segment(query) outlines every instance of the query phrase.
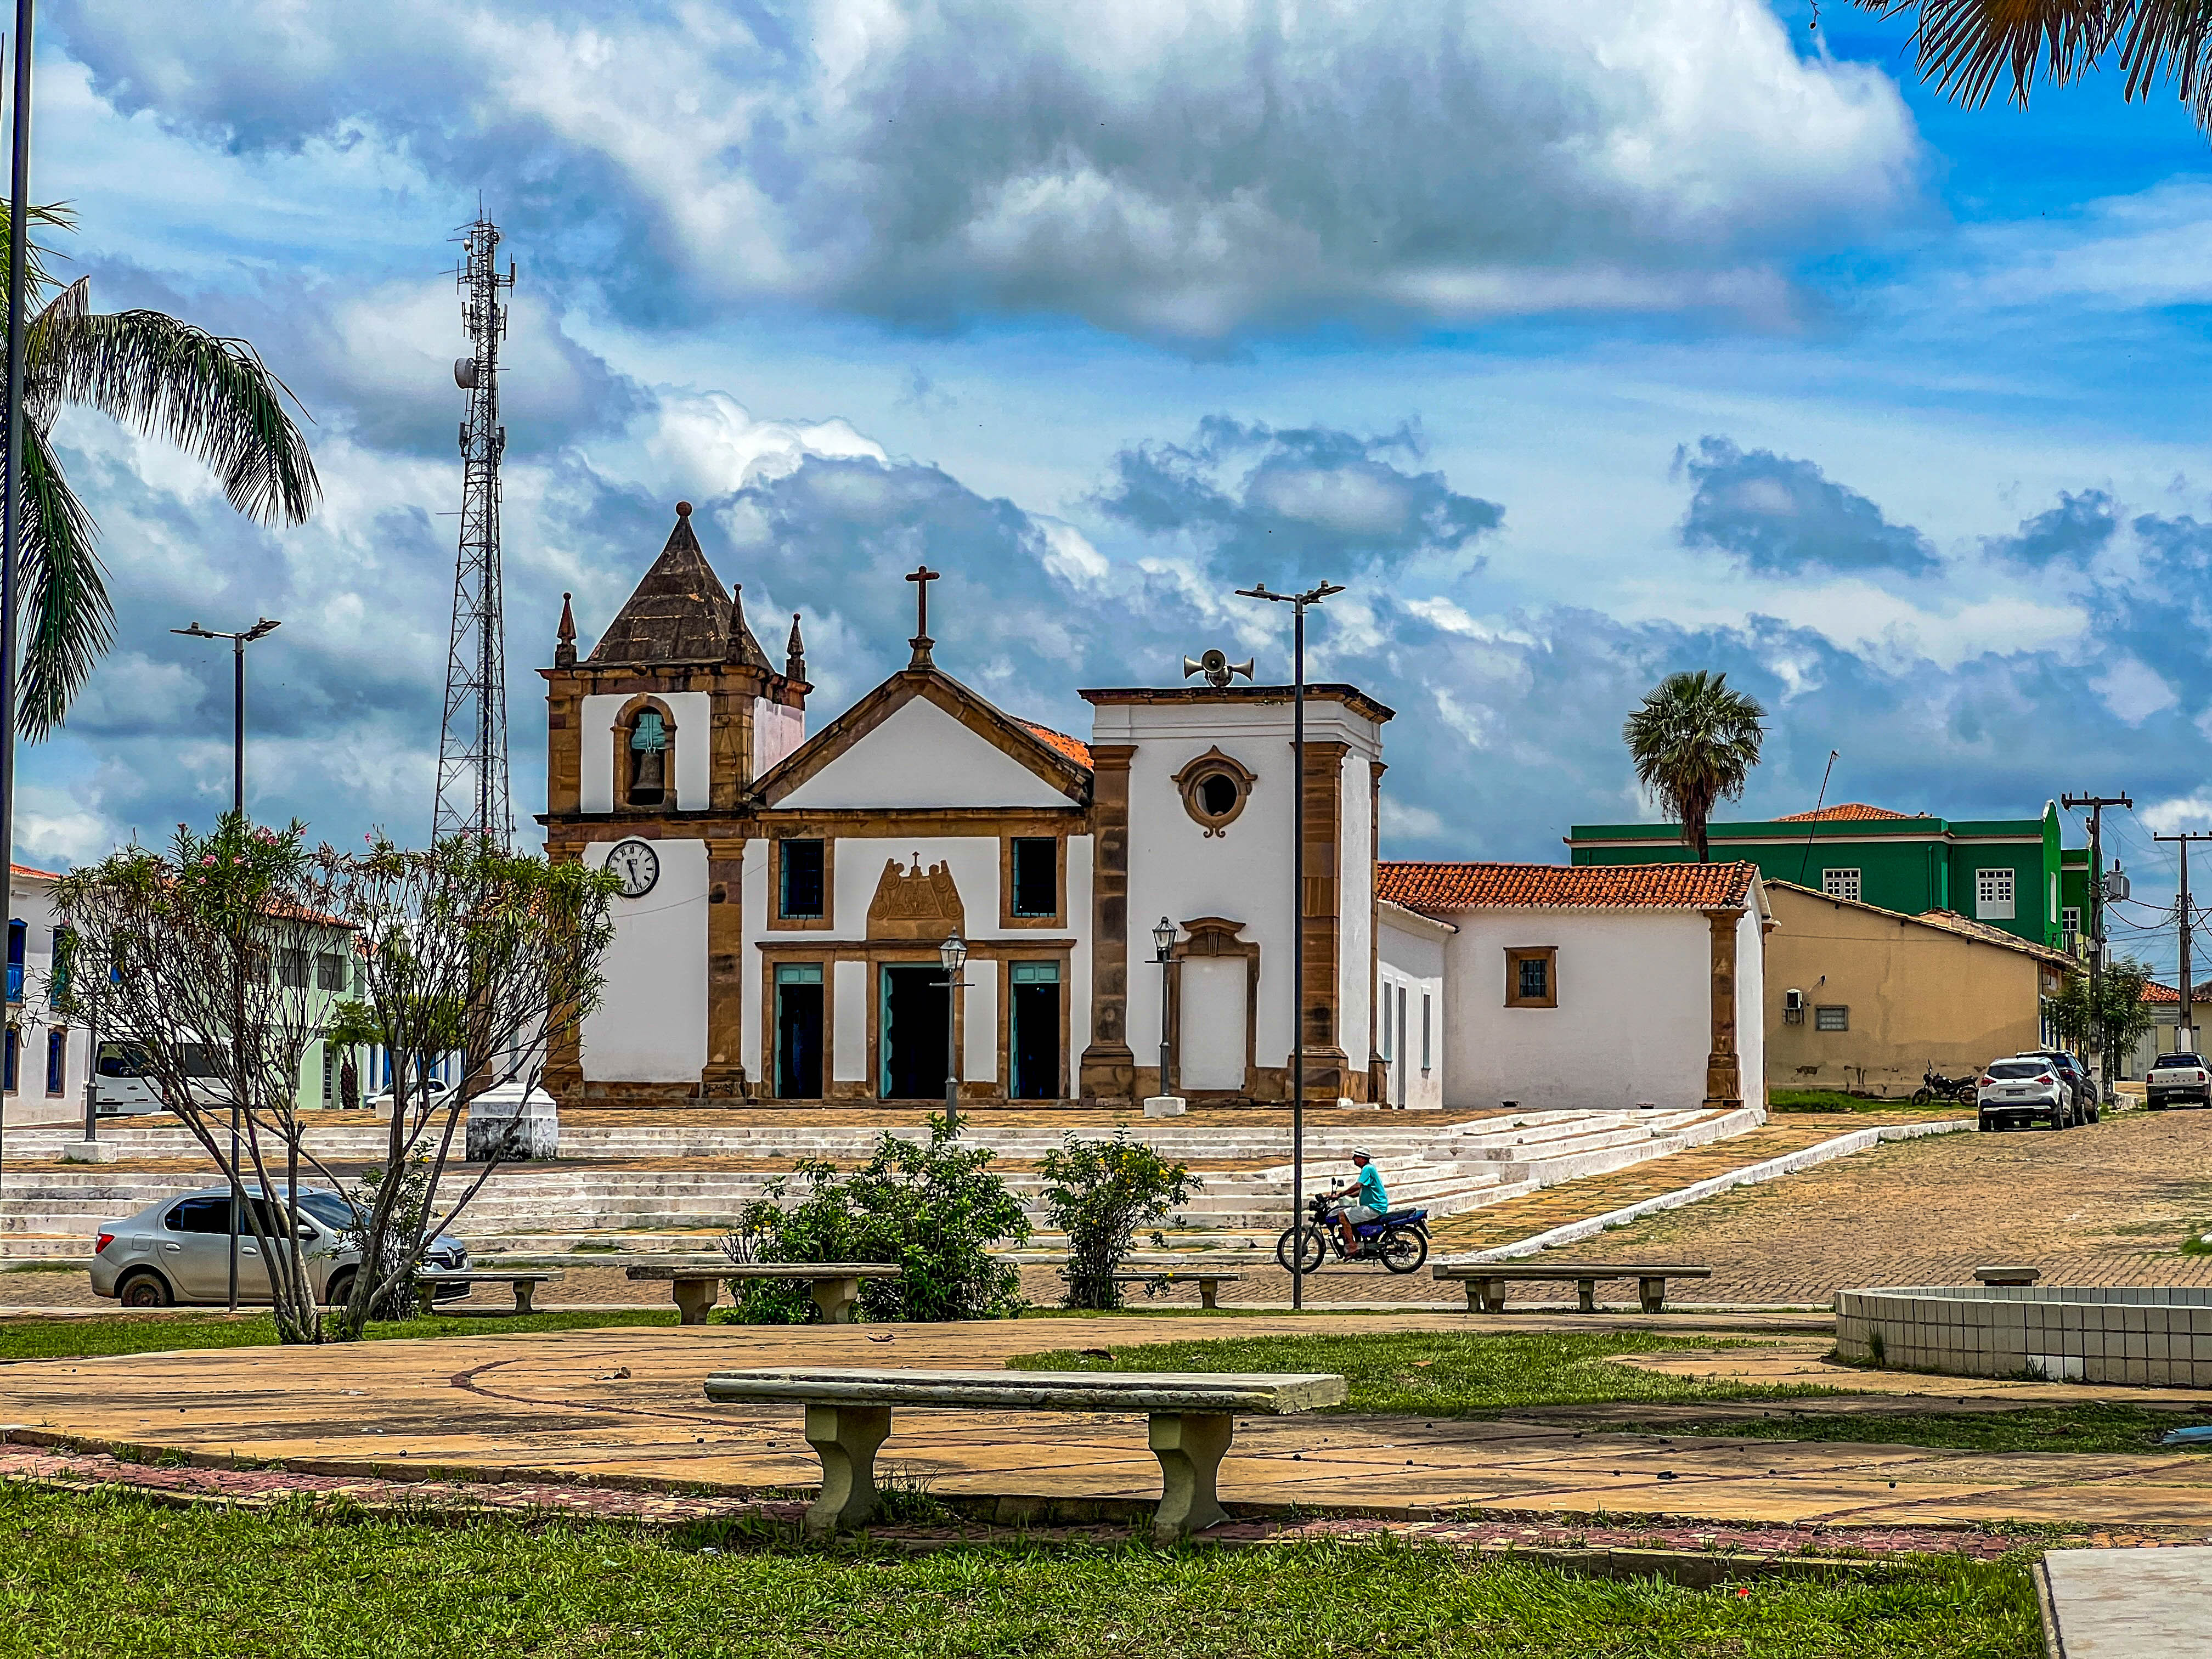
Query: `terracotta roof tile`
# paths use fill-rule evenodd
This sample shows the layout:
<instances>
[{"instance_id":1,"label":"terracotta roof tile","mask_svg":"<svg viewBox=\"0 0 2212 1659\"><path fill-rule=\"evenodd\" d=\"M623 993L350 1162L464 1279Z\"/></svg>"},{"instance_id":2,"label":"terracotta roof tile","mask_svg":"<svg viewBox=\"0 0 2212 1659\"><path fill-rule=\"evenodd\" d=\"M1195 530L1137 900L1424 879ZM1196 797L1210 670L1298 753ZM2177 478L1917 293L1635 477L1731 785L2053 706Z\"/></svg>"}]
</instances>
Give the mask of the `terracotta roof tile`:
<instances>
[{"instance_id":1,"label":"terracotta roof tile","mask_svg":"<svg viewBox=\"0 0 2212 1659\"><path fill-rule=\"evenodd\" d=\"M1750 862L1574 866L1490 862L1385 861L1377 865L1377 895L1416 911L1448 911L1493 907L1577 908L1720 908L1743 906L1758 871Z\"/></svg>"},{"instance_id":2,"label":"terracotta roof tile","mask_svg":"<svg viewBox=\"0 0 2212 1659\"><path fill-rule=\"evenodd\" d=\"M1088 769L1091 765L1091 752L1086 744L1079 739L1031 721L1015 717L1016 723L1063 757Z\"/></svg>"},{"instance_id":3,"label":"terracotta roof tile","mask_svg":"<svg viewBox=\"0 0 2212 1659\"><path fill-rule=\"evenodd\" d=\"M1927 814L1909 815L1861 803L1842 803L1816 811L1784 815L1768 821L1778 823L1799 823L1845 821L1889 821L1904 820L1914 816L1925 817Z\"/></svg>"},{"instance_id":4,"label":"terracotta roof tile","mask_svg":"<svg viewBox=\"0 0 2212 1659\"><path fill-rule=\"evenodd\" d=\"M2139 1000L2146 1004L2170 1005L2179 1006L2180 1000L2178 988L2153 981L2146 982Z\"/></svg>"}]
</instances>

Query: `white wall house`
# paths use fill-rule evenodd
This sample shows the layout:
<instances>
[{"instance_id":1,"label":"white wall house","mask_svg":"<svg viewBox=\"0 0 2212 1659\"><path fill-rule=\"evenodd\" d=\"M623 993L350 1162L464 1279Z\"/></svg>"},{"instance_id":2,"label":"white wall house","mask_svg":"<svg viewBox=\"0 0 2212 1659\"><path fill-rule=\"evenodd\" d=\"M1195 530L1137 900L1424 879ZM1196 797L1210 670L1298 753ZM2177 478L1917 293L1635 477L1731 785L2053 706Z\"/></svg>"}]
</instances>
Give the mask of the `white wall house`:
<instances>
[{"instance_id":1,"label":"white wall house","mask_svg":"<svg viewBox=\"0 0 2212 1659\"><path fill-rule=\"evenodd\" d=\"M5 1119L11 1125L82 1122L89 1048L85 1030L64 1025L53 1005L53 965L58 923L51 896L56 874L15 864L11 867L7 994L7 1038L4 1063Z\"/></svg>"},{"instance_id":2,"label":"white wall house","mask_svg":"<svg viewBox=\"0 0 2212 1659\"><path fill-rule=\"evenodd\" d=\"M1459 929L1450 921L1428 916L1385 898L1376 904L1378 946L1376 1051L1384 1068L1383 1102L1391 1106L1418 1109L1441 1109L1447 1102L1445 1057L1448 1047L1447 951Z\"/></svg>"},{"instance_id":3,"label":"white wall house","mask_svg":"<svg viewBox=\"0 0 2212 1659\"><path fill-rule=\"evenodd\" d=\"M1769 915L1756 867L1749 864L1581 866L1474 863L1383 863L1377 883L1386 900L1454 929L1443 941L1442 1103L1457 1109L1632 1109L1646 1102L1667 1109L1763 1103L1763 933ZM1413 982L1434 963L1437 944L1392 921L1386 908L1382 973Z\"/></svg>"}]
</instances>

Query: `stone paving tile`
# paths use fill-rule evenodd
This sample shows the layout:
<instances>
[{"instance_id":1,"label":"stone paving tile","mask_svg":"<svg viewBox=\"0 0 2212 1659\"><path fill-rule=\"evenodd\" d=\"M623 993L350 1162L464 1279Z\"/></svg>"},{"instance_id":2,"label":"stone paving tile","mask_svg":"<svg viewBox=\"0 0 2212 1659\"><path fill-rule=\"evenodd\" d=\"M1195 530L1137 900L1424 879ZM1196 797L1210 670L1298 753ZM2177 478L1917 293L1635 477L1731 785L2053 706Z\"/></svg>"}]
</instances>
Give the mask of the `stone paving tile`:
<instances>
[{"instance_id":1,"label":"stone paving tile","mask_svg":"<svg viewBox=\"0 0 2212 1659\"><path fill-rule=\"evenodd\" d=\"M954 1326L633 1328L366 1345L337 1350L211 1350L17 1364L0 1369L0 1421L39 1437L67 1437L86 1449L173 1447L207 1459L281 1462L297 1473L383 1480L465 1473L493 1481L685 1490L703 1486L744 1497L804 1486L818 1477L794 1410L710 1406L700 1387L708 1371L733 1365L798 1363L984 1368L1070 1338L1045 1321ZM2185 1455L1986 1455L1899 1446L1613 1432L1564 1422L1442 1420L1334 1415L1247 1421L1222 1478L1227 1500L1266 1505L1346 1505L1412 1521L1480 1511L1676 1517L1718 1524L1949 1527L2003 1520L2201 1534L2212 1528L2212 1464ZM1106 1413L902 1412L881 1462L949 1496L1144 1500L1158 1491L1141 1419ZM1542 1316L1503 1322L1404 1313L1362 1317L1359 1330L1587 1329L1601 1322ZM1079 1327L1086 1346L1156 1340L1159 1321L1100 1317ZM1313 1332L1316 1320L1255 1316L1237 1322L1240 1333ZM2172 1392L2077 1388L2075 1398L2164 1399ZM1817 1346L1820 1338L1791 1336L1777 1346Z\"/></svg>"}]
</instances>

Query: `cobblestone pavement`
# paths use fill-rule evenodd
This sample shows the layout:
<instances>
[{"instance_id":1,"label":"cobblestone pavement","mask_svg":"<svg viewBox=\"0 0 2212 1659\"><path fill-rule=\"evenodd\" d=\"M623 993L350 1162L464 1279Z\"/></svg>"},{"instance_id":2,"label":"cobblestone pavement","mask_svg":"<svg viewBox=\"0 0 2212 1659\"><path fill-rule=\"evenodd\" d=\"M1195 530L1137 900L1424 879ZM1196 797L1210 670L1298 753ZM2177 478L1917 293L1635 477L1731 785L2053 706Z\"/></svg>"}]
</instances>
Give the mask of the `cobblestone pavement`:
<instances>
[{"instance_id":1,"label":"cobblestone pavement","mask_svg":"<svg viewBox=\"0 0 2212 1659\"><path fill-rule=\"evenodd\" d=\"M1681 1260L1714 1267L1716 1275L1696 1295L1718 1302L1824 1302L1845 1286L1969 1282L1975 1266L2019 1262L2041 1267L2046 1284L2212 1285L2212 1256L2180 1255L2182 1241L2212 1224L2212 1112L2133 1112L2075 1130L1955 1134L1883 1146L1773 1182L1737 1189L1691 1206L1647 1218L1571 1248L1578 1261Z\"/></svg>"},{"instance_id":2,"label":"cobblestone pavement","mask_svg":"<svg viewBox=\"0 0 2212 1659\"><path fill-rule=\"evenodd\" d=\"M592 1486L751 1498L792 1493L819 1480L795 1409L709 1405L701 1384L716 1369L796 1364L989 1369L1076 1334L1047 1321L941 1326L629 1328L301 1349L210 1350L21 1363L0 1368L0 1423L79 1450L175 1451L217 1462L279 1463L301 1474L384 1480L476 1479L527 1486ZM1410 1522L1469 1515L1648 1517L1733 1526L1954 1528L2018 1522L2165 1536L2212 1532L2212 1462L2181 1454L1979 1453L1881 1443L1786 1441L1620 1431L1547 1418L1459 1420L1336 1414L1243 1422L1221 1481L1225 1501L1314 1512L1347 1508ZM1130 1504L1157 1498L1159 1477L1141 1417L1116 1414L915 1411L898 1413L881 1464L948 1497ZM2191 1392L1927 1379L1925 1402L1967 1396L2193 1404ZM1619 1322L1539 1316L1504 1322L1404 1313L1360 1316L1360 1331L1572 1330ZM1161 1321L1106 1316L1075 1327L1086 1344L1121 1346L1159 1339ZM1777 1328L1758 1344L1794 1368L1814 1364L1826 1338ZM1326 1323L1261 1315L1236 1322L1239 1334L1312 1334ZM1694 1317L1649 1322L1659 1329L1694 1334ZM1902 1410L1915 1396L1900 1390L1880 1407ZM1867 1401L1836 1400L1837 1409L1869 1410Z\"/></svg>"}]
</instances>

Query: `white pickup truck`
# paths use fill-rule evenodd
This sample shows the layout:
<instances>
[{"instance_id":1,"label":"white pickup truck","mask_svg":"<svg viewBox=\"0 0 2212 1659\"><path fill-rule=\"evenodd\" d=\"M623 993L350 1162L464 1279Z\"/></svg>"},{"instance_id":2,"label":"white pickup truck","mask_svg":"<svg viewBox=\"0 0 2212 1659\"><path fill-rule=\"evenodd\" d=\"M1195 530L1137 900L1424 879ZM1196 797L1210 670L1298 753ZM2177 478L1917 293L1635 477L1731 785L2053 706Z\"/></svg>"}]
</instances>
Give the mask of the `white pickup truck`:
<instances>
[{"instance_id":1,"label":"white pickup truck","mask_svg":"<svg viewBox=\"0 0 2212 1659\"><path fill-rule=\"evenodd\" d=\"M2195 1053L2179 1053L2160 1055L2147 1074L2147 1105L2154 1109L2185 1103L2212 1108L2212 1069L2209 1069L2203 1057Z\"/></svg>"}]
</instances>

